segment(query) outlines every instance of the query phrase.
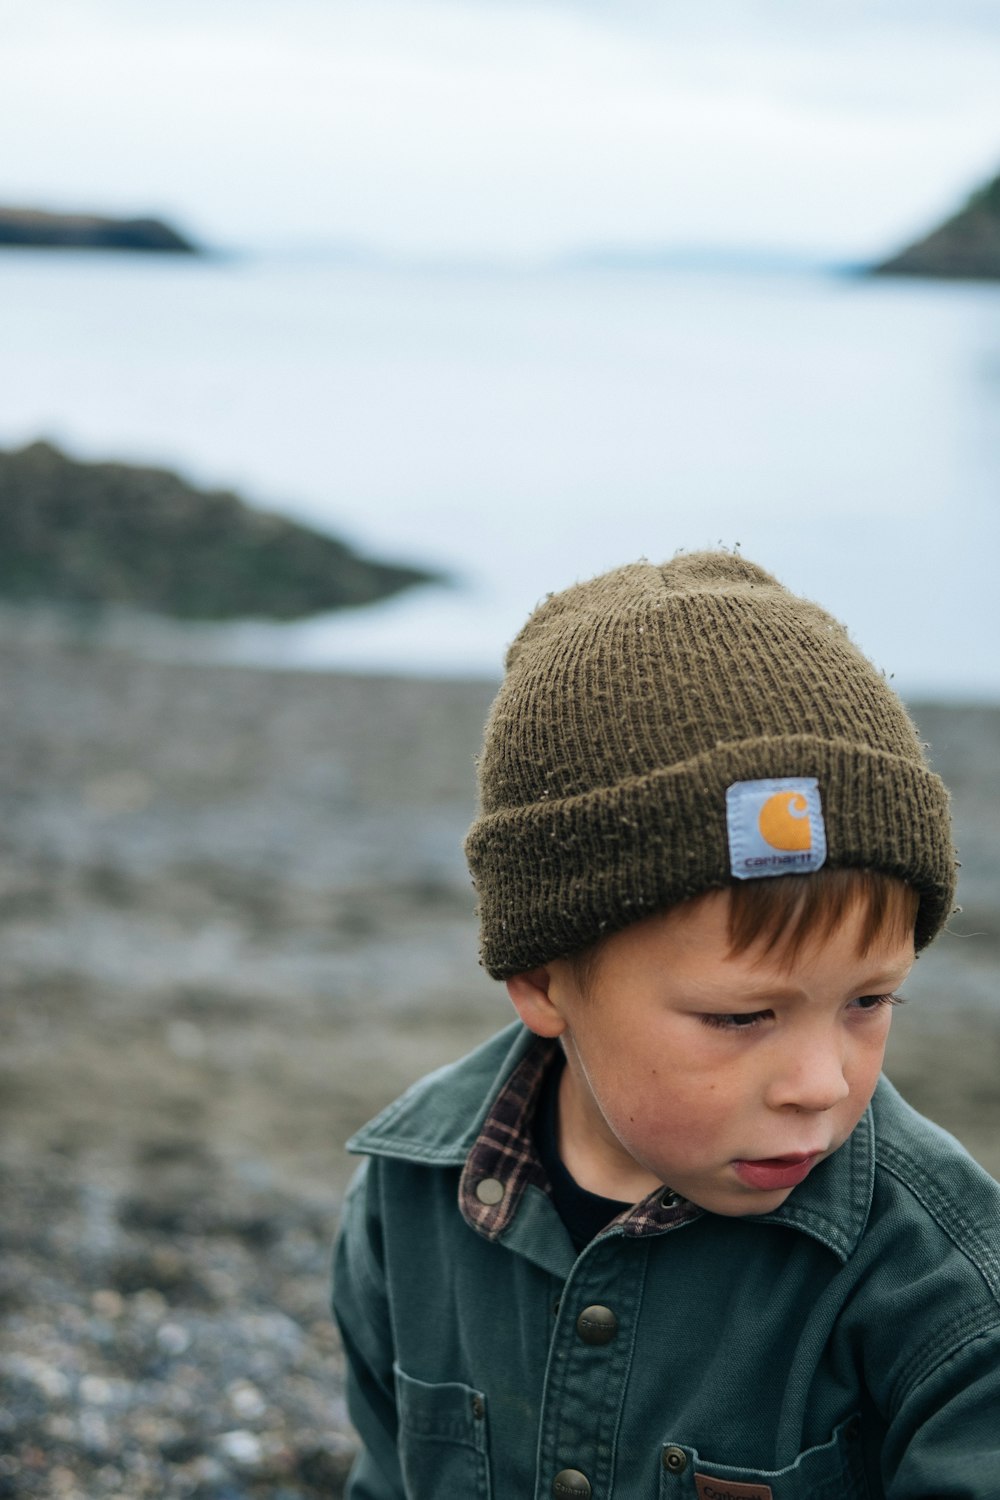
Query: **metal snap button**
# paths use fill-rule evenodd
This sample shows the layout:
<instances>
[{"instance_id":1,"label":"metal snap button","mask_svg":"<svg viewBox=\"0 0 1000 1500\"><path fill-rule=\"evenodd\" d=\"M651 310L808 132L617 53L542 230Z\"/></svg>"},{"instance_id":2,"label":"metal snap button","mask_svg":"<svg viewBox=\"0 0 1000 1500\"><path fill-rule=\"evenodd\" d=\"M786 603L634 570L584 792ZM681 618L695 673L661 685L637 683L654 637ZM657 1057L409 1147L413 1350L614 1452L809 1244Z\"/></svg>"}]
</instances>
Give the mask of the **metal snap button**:
<instances>
[{"instance_id":1,"label":"metal snap button","mask_svg":"<svg viewBox=\"0 0 1000 1500\"><path fill-rule=\"evenodd\" d=\"M475 1192L477 1199L486 1206L496 1206L502 1199L505 1191L503 1183L497 1179L492 1177L483 1179L476 1185Z\"/></svg>"},{"instance_id":2,"label":"metal snap button","mask_svg":"<svg viewBox=\"0 0 1000 1500\"><path fill-rule=\"evenodd\" d=\"M614 1339L618 1330L617 1318L609 1308L601 1305L592 1305L587 1307L579 1314L576 1324L576 1330L579 1337L586 1345L606 1345Z\"/></svg>"},{"instance_id":3,"label":"metal snap button","mask_svg":"<svg viewBox=\"0 0 1000 1500\"><path fill-rule=\"evenodd\" d=\"M472 1397L471 1406L473 1417L477 1420L482 1420L485 1415L485 1403L480 1395L476 1394Z\"/></svg>"},{"instance_id":4,"label":"metal snap button","mask_svg":"<svg viewBox=\"0 0 1000 1500\"><path fill-rule=\"evenodd\" d=\"M572 1500L588 1500L592 1493L592 1488L590 1482L582 1472L568 1467L556 1474L552 1484L552 1494L556 1497L572 1497Z\"/></svg>"},{"instance_id":5,"label":"metal snap button","mask_svg":"<svg viewBox=\"0 0 1000 1500\"><path fill-rule=\"evenodd\" d=\"M680 1475L685 1471L688 1463L687 1456L683 1449L675 1445L671 1445L664 1448L662 1458L663 1465L667 1472L674 1475Z\"/></svg>"}]
</instances>

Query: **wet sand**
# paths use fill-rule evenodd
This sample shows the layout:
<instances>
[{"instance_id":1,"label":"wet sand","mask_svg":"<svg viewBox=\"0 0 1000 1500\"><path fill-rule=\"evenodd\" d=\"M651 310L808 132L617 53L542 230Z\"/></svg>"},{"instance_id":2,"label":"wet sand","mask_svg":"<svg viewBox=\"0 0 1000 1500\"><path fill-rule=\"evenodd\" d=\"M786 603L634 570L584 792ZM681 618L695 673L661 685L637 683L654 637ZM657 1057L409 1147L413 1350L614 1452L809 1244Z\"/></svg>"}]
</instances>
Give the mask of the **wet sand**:
<instances>
[{"instance_id":1,"label":"wet sand","mask_svg":"<svg viewBox=\"0 0 1000 1500\"><path fill-rule=\"evenodd\" d=\"M421 1072L464 1051L509 1019L506 995L477 968L473 900L460 845L475 804L473 759L494 685L290 673L156 661L7 624L0 636L3 968L0 1075L4 1202L0 1288L4 1318L0 1445L0 1496L326 1496L338 1494L350 1451L336 1341L326 1316L328 1248L351 1163L341 1149L346 1134ZM917 966L908 1003L896 1016L887 1070L913 1103L958 1135L995 1175L1000 1165L1000 709L914 704L914 715L955 798L965 910Z\"/></svg>"}]
</instances>

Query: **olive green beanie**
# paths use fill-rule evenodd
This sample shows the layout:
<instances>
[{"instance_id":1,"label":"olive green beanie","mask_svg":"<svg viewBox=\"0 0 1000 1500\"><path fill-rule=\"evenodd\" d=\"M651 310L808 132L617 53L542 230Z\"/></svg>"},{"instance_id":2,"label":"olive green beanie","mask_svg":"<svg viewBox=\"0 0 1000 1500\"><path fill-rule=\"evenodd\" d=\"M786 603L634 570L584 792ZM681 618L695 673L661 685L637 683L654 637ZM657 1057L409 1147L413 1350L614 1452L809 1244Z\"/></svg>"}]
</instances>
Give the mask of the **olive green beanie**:
<instances>
[{"instance_id":1,"label":"olive green beanie","mask_svg":"<svg viewBox=\"0 0 1000 1500\"><path fill-rule=\"evenodd\" d=\"M545 599L508 650L505 679L491 711L479 766L481 810L467 837L466 852L478 895L483 965L501 979L587 946L604 934L731 880L825 866L873 868L900 877L918 890L917 947L930 942L952 910L955 876L947 791L928 767L913 724L894 692L831 616L737 554L696 552L657 566L644 562L622 567ZM753 858L767 829L762 799L778 806L792 837L776 836L775 853ZM799 837L786 809L804 816L808 800L813 831Z\"/></svg>"}]
</instances>

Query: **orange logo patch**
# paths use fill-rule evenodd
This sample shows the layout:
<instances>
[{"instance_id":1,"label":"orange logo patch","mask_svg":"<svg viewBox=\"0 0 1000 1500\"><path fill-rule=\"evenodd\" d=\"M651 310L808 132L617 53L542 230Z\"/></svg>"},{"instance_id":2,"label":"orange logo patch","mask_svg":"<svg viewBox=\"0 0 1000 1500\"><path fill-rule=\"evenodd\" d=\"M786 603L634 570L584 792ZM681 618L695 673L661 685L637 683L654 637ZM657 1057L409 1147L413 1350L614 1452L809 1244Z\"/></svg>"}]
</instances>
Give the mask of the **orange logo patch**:
<instances>
[{"instance_id":1,"label":"orange logo patch","mask_svg":"<svg viewBox=\"0 0 1000 1500\"><path fill-rule=\"evenodd\" d=\"M818 780L814 777L778 777L732 783L726 790L726 819L731 872L735 879L754 879L793 873L805 873L819 869L825 862L827 853L826 832Z\"/></svg>"},{"instance_id":2,"label":"orange logo patch","mask_svg":"<svg viewBox=\"0 0 1000 1500\"><path fill-rule=\"evenodd\" d=\"M783 851L807 851L813 846L807 799L800 791L781 791L769 797L760 810L758 821L758 827L761 835L772 848Z\"/></svg>"}]
</instances>

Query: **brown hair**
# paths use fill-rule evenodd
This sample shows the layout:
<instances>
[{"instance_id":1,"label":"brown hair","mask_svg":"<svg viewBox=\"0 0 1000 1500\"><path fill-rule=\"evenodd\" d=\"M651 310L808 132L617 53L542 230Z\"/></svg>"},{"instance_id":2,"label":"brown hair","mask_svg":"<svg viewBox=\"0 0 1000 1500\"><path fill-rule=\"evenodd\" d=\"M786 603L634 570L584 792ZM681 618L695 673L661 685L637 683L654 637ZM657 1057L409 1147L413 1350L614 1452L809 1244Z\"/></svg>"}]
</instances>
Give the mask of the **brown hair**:
<instances>
[{"instance_id":1,"label":"brown hair","mask_svg":"<svg viewBox=\"0 0 1000 1500\"><path fill-rule=\"evenodd\" d=\"M730 898L728 929L731 955L739 955L758 945L762 954L778 953L784 965L791 966L809 938L826 939L854 906L862 905L864 915L859 935L859 956L867 953L880 936L902 940L914 930L919 903L919 893L899 879L874 869L826 868L813 873L731 883L728 887ZM604 938L567 957L580 992L587 994L592 986Z\"/></svg>"},{"instance_id":2,"label":"brown hair","mask_svg":"<svg viewBox=\"0 0 1000 1500\"><path fill-rule=\"evenodd\" d=\"M808 938L828 938L849 911L858 904L864 911L859 937L859 956L866 955L880 936L901 940L914 931L920 896L911 886L877 869L823 869L811 874L739 882L730 887L729 933L732 955L741 954L759 943L762 953L780 952L785 962L792 963Z\"/></svg>"}]
</instances>

